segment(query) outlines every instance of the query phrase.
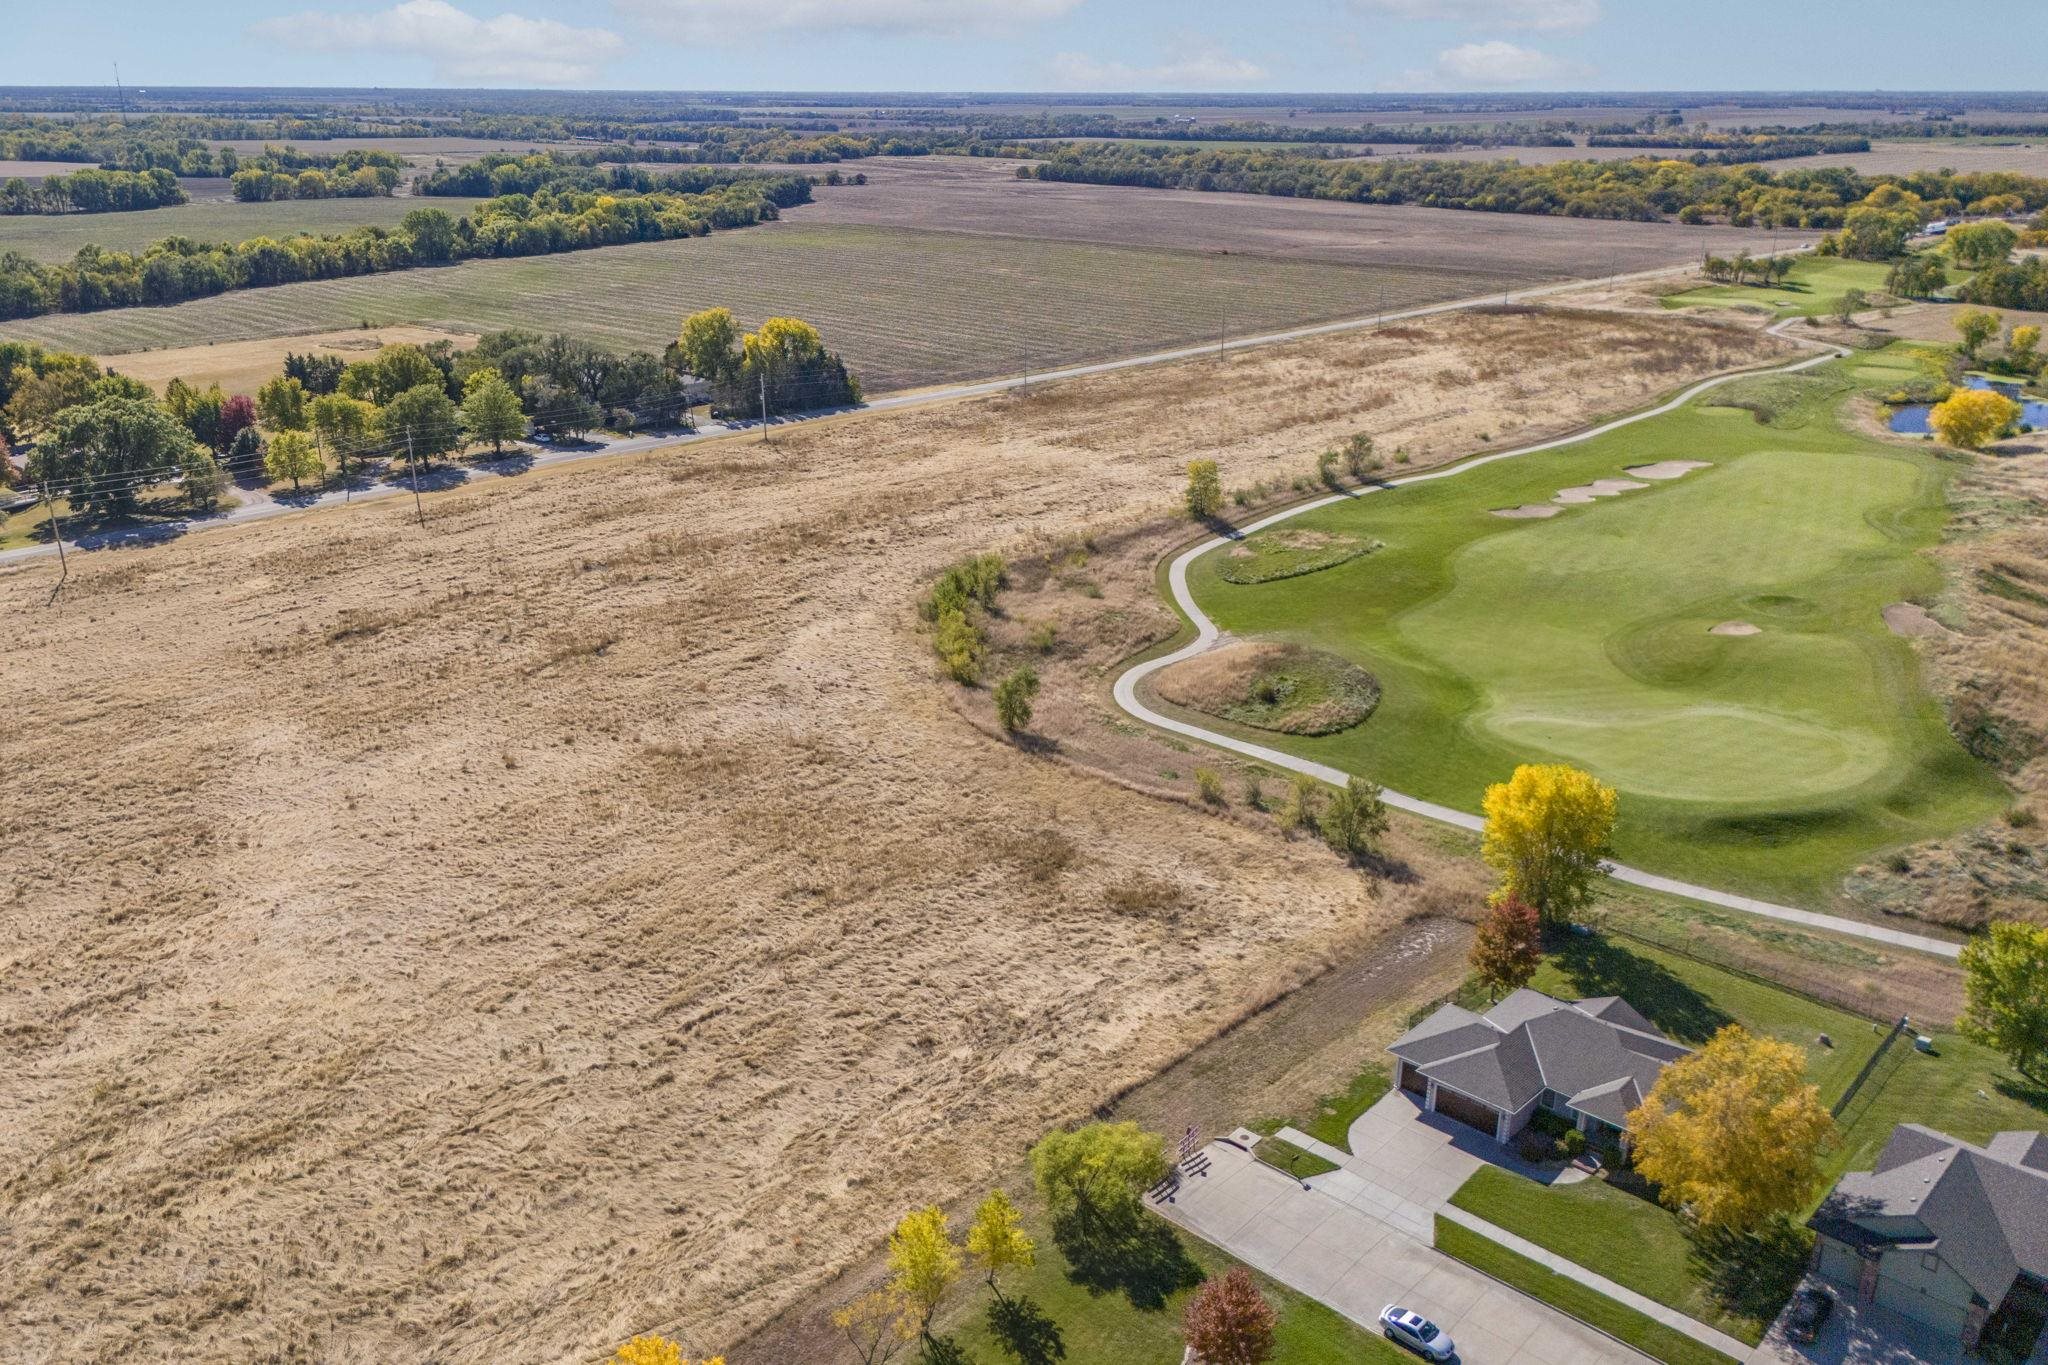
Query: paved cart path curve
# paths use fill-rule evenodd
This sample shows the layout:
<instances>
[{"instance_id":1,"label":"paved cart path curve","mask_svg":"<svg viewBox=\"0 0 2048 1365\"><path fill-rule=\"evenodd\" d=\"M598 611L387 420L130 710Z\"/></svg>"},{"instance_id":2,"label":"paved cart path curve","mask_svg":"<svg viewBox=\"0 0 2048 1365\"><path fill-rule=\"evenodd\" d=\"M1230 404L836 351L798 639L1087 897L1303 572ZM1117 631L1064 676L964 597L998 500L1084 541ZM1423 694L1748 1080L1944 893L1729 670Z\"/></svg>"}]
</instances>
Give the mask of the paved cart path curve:
<instances>
[{"instance_id":1,"label":"paved cart path curve","mask_svg":"<svg viewBox=\"0 0 2048 1365\"><path fill-rule=\"evenodd\" d=\"M1450 478L1489 464L1583 443L1620 429L1670 413L1720 385L1758 374L1793 374L1850 354L1842 347L1798 337L1824 349L1817 354L1777 368L1732 373L1697 383L1663 404L1570 435L1522 447L1486 454L1455 464L1304 502L1187 549L1170 562L1168 581L1174 603L1196 629L1196 637L1181 648L1131 667L1117 679L1112 694L1126 713L1152 726L1341 787L1351 773L1153 711L1138 695L1138 683L1155 672L1213 648L1221 637L1216 624L1198 606L1188 588L1187 571L1195 559L1255 532L1330 505L1415 484ZM1954 959L1959 956L1960 944L1730 893L1619 864L1608 864L1605 871L1616 880L1707 904ZM1430 819L1474 831L1483 829L1483 819L1467 812L1388 790L1383 795L1390 806ZM1767 329L1780 337L1795 318Z\"/></svg>"}]
</instances>

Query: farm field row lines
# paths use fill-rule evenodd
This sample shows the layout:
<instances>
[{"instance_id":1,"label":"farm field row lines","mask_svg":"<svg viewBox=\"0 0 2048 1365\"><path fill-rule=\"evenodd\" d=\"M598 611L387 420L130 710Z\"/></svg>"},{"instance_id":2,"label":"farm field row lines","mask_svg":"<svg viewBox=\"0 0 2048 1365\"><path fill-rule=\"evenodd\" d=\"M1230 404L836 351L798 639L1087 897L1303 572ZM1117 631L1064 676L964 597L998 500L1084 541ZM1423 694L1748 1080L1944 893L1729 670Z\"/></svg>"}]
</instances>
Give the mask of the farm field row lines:
<instances>
[{"instance_id":1,"label":"farm field row lines","mask_svg":"<svg viewBox=\"0 0 2048 1365\"><path fill-rule=\"evenodd\" d=\"M1397 269L899 229L782 223L714 236L236 292L168 307L42 317L7 325L6 335L103 356L170 346L280 336L359 325L421 323L476 332L508 327L561 330L620 347L661 350L690 311L727 305L749 326L777 313L804 316L844 352L871 392L1046 368L1194 343L1226 331L1241 335L1404 309L1555 279L1554 272Z\"/></svg>"}]
</instances>

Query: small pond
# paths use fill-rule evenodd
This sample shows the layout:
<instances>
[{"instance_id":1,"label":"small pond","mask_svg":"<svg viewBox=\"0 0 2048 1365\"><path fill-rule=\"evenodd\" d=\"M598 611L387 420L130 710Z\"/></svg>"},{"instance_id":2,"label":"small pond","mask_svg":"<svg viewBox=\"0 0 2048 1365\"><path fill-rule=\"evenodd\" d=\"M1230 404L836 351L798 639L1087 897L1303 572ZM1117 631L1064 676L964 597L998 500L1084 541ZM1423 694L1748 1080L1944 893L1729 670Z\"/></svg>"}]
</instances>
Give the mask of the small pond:
<instances>
[{"instance_id":1,"label":"small pond","mask_svg":"<svg viewBox=\"0 0 2048 1365\"><path fill-rule=\"evenodd\" d=\"M2011 381L1996 380L1980 375L1969 375L1963 381L1964 386L1971 389L1995 391L2022 403L2021 426L2037 429L2048 428L2048 401L2023 398L2021 385ZM1889 430L1902 434L1927 434L1932 430L1929 418L1932 404L1907 404L1894 409L1889 421Z\"/></svg>"}]
</instances>

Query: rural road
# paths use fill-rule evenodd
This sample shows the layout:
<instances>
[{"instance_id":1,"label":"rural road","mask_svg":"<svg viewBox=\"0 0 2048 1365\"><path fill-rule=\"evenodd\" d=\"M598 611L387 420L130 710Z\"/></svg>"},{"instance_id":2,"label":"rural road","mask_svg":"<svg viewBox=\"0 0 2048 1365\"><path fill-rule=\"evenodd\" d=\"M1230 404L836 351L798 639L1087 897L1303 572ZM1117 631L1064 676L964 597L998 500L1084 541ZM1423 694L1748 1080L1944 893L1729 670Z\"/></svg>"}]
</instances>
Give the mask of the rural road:
<instances>
[{"instance_id":1,"label":"rural road","mask_svg":"<svg viewBox=\"0 0 2048 1365\"><path fill-rule=\"evenodd\" d=\"M1594 279L1578 279L1343 320L1012 377L904 392L877 398L853 409L839 409L777 420L771 425L786 425L823 417L911 408L997 394L1039 384L1174 362L1361 329L1499 303L1524 302L1605 282L1622 283L1652 279L1690 268L1689 263ZM84 551L137 547L279 516L340 505L349 500L368 501L408 495L411 487L401 479L314 495L252 498L214 516L159 524L136 530L104 532L65 540L65 548ZM760 429L758 423L706 423L692 434L664 433L602 441L571 449L542 449L516 461L498 461L498 466L443 466L421 491L434 492L584 460L684 446ZM53 543L0 552L0 566L57 554Z\"/></svg>"},{"instance_id":2,"label":"rural road","mask_svg":"<svg viewBox=\"0 0 2048 1365\"><path fill-rule=\"evenodd\" d=\"M1352 774L1162 714L1147 706L1138 696L1138 684L1149 675L1214 647L1221 637L1217 626L1198 606L1188 588L1187 571L1196 558L1258 531L1315 510L1371 494L1452 477L1492 463L1575 445L1671 412L1720 385L1760 373L1795 374L1849 353L1841 348L1799 337L1824 349L1818 354L1774 369L1725 375L1698 383L1658 406L1564 437L1473 458L1457 464L1305 502L1189 548L1172 561L1167 575L1174 604L1197 630L1195 638L1180 649L1136 665L1118 677L1113 689L1116 702L1126 713L1153 726L1340 787ZM1950 958L1960 956L1956 943L1716 890L1619 864L1607 864L1606 871L1618 881L1707 904ZM1483 829L1483 819L1466 812L1389 790L1383 796L1389 805L1429 819L1475 831ZM1794 318L1768 329L1781 337Z\"/></svg>"}]
</instances>

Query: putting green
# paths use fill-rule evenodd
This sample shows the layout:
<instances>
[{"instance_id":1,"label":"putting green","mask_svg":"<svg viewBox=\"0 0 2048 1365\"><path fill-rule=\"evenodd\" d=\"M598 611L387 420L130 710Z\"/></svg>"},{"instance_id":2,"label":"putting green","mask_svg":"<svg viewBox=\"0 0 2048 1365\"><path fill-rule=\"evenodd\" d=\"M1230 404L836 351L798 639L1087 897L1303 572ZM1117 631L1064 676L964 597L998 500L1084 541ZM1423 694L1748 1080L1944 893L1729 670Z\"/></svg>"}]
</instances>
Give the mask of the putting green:
<instances>
[{"instance_id":1,"label":"putting green","mask_svg":"<svg viewBox=\"0 0 2048 1365\"><path fill-rule=\"evenodd\" d=\"M1883 625L1883 606L1936 590L1940 574L1924 554L1945 521L1945 466L1930 454L1852 435L1834 417L1854 386L1881 381L1886 361L1831 364L1775 425L1706 401L1577 446L1506 461L1307 514L1288 524L1384 541L1374 555L1305 576L1252 586L1223 582L1213 553L1194 564L1189 584L1202 608L1233 636L1288 638L1353 657L1383 682L1379 712L1357 729L1321 739L1285 738L1284 747L1442 803L1476 811L1482 788L1524 761L1565 761L1595 772L1623 793L1616 852L1651 869L1773 894L1828 900L1842 873L1878 849L1976 824L2003 807L2004 786L1952 741L1908 646ZM1550 502L1556 491L1668 459L1712 464L1539 519L1503 519L1490 510Z\"/></svg>"}]
</instances>

